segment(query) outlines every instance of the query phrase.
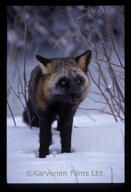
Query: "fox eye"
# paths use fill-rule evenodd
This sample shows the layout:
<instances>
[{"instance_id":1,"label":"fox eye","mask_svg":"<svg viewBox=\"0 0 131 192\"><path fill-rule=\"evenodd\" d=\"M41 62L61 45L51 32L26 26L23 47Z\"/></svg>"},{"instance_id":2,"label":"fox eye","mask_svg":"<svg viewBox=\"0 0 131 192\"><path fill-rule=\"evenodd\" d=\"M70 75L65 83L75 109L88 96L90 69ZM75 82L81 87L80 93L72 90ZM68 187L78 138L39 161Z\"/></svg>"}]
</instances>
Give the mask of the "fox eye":
<instances>
[{"instance_id":1,"label":"fox eye","mask_svg":"<svg viewBox=\"0 0 131 192\"><path fill-rule=\"evenodd\" d=\"M76 79L76 83L79 84L81 83L81 80L80 79Z\"/></svg>"},{"instance_id":2,"label":"fox eye","mask_svg":"<svg viewBox=\"0 0 131 192\"><path fill-rule=\"evenodd\" d=\"M76 83L77 85L78 83L78 85L82 83L82 79L79 77L78 77L75 79Z\"/></svg>"},{"instance_id":3,"label":"fox eye","mask_svg":"<svg viewBox=\"0 0 131 192\"><path fill-rule=\"evenodd\" d=\"M68 83L64 80L62 80L61 83L62 86L66 86L67 84Z\"/></svg>"},{"instance_id":4,"label":"fox eye","mask_svg":"<svg viewBox=\"0 0 131 192\"><path fill-rule=\"evenodd\" d=\"M67 87L69 84L69 80L67 78L63 78L59 81L59 85L62 87Z\"/></svg>"}]
</instances>

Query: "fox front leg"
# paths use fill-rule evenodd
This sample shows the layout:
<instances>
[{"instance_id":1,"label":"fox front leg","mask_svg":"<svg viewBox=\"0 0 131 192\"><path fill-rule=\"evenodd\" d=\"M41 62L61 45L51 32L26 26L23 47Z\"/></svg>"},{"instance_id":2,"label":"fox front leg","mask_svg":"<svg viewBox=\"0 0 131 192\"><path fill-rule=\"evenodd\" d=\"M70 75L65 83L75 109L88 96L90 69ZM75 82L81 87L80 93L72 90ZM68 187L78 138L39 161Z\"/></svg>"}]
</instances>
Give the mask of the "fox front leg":
<instances>
[{"instance_id":1,"label":"fox front leg","mask_svg":"<svg viewBox=\"0 0 131 192\"><path fill-rule=\"evenodd\" d=\"M59 123L58 121L58 126L60 130L61 142L61 149L62 147L61 151L62 153L67 152L71 152L71 142L72 128L73 120L73 116L67 117L67 116L63 118L60 118Z\"/></svg>"},{"instance_id":2,"label":"fox front leg","mask_svg":"<svg viewBox=\"0 0 131 192\"><path fill-rule=\"evenodd\" d=\"M45 158L47 154L48 155L49 153L49 147L51 143L51 120L50 122L49 118L45 117L44 118L40 118L39 120L40 130L40 141L39 156L41 158Z\"/></svg>"}]
</instances>

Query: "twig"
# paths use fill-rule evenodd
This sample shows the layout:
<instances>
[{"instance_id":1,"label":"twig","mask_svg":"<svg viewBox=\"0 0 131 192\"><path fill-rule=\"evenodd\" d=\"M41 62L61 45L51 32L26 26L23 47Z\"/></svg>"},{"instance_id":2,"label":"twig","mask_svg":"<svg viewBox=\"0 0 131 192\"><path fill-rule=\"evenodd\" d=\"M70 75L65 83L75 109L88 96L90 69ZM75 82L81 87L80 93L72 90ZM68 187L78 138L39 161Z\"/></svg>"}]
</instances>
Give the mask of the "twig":
<instances>
[{"instance_id":1,"label":"twig","mask_svg":"<svg viewBox=\"0 0 131 192\"><path fill-rule=\"evenodd\" d=\"M105 99L110 109L115 120L116 122L117 120L116 115L115 114L112 108L112 107L109 102L108 99L102 90L100 86L98 86L97 82L96 82L91 73L90 71L90 75L93 81L97 86Z\"/></svg>"},{"instance_id":2,"label":"twig","mask_svg":"<svg viewBox=\"0 0 131 192\"><path fill-rule=\"evenodd\" d=\"M7 99L7 104L12 117L14 124L15 128L16 126L16 122L11 108Z\"/></svg>"},{"instance_id":3,"label":"twig","mask_svg":"<svg viewBox=\"0 0 131 192\"><path fill-rule=\"evenodd\" d=\"M113 183L113 168L111 166L111 183Z\"/></svg>"},{"instance_id":4,"label":"twig","mask_svg":"<svg viewBox=\"0 0 131 192\"><path fill-rule=\"evenodd\" d=\"M112 28L111 19L109 18L109 14L107 12L106 7L104 7L105 17L106 15L106 20L108 24L107 26L109 26L109 30L110 34L109 36L112 42L112 45L116 54L117 57L122 68L123 66L123 65L120 58L116 48L113 36L112 32ZM108 31L108 30L107 29L107 31Z\"/></svg>"},{"instance_id":5,"label":"twig","mask_svg":"<svg viewBox=\"0 0 131 192\"><path fill-rule=\"evenodd\" d=\"M75 177L76 183L79 183L77 174L75 174L75 170L73 166L71 165L72 170L74 171L74 175Z\"/></svg>"},{"instance_id":6,"label":"twig","mask_svg":"<svg viewBox=\"0 0 131 192\"><path fill-rule=\"evenodd\" d=\"M26 92L27 83L26 78L26 41L27 31L27 27L25 17L25 8L24 11L24 69L23 73L24 79L24 97L26 105L27 106L25 110L27 111L27 115L29 120L29 124L30 128L32 127L31 124L32 120L31 119L29 110L27 97Z\"/></svg>"},{"instance_id":7,"label":"twig","mask_svg":"<svg viewBox=\"0 0 131 192\"><path fill-rule=\"evenodd\" d=\"M91 108L83 108L79 107L78 109L80 110L91 111L96 111L110 115L111 115L113 114L107 111L102 111L104 110L93 108L95 109ZM117 117L123 121L125 120L121 117L117 115L114 115Z\"/></svg>"},{"instance_id":8,"label":"twig","mask_svg":"<svg viewBox=\"0 0 131 192\"><path fill-rule=\"evenodd\" d=\"M10 82L8 82L10 86L10 87L12 90L14 94L17 98L21 104L23 108L25 108L24 104L21 99L19 95L17 95L17 94Z\"/></svg>"}]
</instances>

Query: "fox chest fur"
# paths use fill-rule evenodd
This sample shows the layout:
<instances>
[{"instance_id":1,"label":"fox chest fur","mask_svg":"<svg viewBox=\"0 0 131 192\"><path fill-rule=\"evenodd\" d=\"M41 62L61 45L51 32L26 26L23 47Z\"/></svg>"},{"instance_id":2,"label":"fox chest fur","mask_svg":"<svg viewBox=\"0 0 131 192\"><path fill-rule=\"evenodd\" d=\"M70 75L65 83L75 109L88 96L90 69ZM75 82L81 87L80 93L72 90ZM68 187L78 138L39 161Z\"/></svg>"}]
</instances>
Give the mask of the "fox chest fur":
<instances>
[{"instance_id":1,"label":"fox chest fur","mask_svg":"<svg viewBox=\"0 0 131 192\"><path fill-rule=\"evenodd\" d=\"M58 128L60 131L61 140L62 148L62 152L70 152L71 148L71 133L73 120L73 116L77 108L86 96L88 91L89 83L89 79L87 74L88 70L88 66L90 62L91 56L91 51L88 51L83 54L75 58L57 59L46 59L42 57L37 55L36 57L39 63L39 66L35 67L31 74L29 85L29 98L27 106L31 119L32 127L33 125L33 117L37 121L40 128L40 142L39 157L45 157L49 152L49 146L51 143L51 124L54 119L58 118ZM27 118L24 118L27 123L28 123Z\"/></svg>"}]
</instances>

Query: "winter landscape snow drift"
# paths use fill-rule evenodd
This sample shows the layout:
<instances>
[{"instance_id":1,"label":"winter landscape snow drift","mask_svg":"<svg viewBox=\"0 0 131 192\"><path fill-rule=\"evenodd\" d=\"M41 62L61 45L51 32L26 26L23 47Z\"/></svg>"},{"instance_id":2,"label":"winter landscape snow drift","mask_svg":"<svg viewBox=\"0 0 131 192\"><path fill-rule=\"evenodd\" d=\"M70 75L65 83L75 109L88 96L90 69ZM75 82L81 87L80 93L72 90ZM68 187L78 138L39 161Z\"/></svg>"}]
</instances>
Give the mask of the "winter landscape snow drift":
<instances>
[{"instance_id":1,"label":"winter landscape snow drift","mask_svg":"<svg viewBox=\"0 0 131 192\"><path fill-rule=\"evenodd\" d=\"M116 123L111 116L95 114L96 115L92 115L93 120L85 116L75 116L74 120L72 138L72 153L60 153L60 140L59 133L56 129L56 122L53 123L52 127L53 139L52 144L50 147L50 155L43 159L38 158L39 141L39 129L35 128L29 129L22 121L22 117L15 117L16 122L17 126L15 127L11 118L7 118L7 182L10 183L123 183L124 181L124 124L121 122Z\"/></svg>"}]
</instances>

